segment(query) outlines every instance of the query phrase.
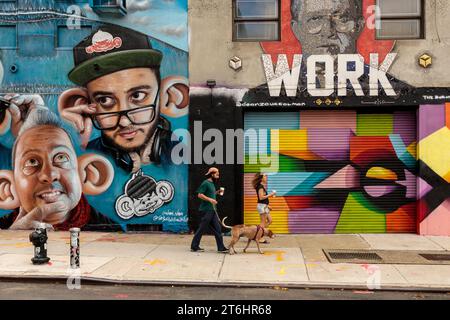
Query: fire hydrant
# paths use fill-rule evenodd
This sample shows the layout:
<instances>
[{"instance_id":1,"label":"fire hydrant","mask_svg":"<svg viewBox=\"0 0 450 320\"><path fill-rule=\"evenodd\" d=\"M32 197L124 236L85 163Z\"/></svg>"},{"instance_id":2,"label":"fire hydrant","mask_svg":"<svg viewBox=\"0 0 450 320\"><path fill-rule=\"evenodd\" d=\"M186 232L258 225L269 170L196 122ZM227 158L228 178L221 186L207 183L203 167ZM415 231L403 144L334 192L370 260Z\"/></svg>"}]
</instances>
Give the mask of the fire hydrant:
<instances>
[{"instance_id":1,"label":"fire hydrant","mask_svg":"<svg viewBox=\"0 0 450 320\"><path fill-rule=\"evenodd\" d=\"M34 246L34 256L31 260L33 264L43 264L47 263L51 260L47 255L47 242L48 238L47 233L46 226L44 223L40 223L35 230L31 233L29 237L30 241Z\"/></svg>"}]
</instances>

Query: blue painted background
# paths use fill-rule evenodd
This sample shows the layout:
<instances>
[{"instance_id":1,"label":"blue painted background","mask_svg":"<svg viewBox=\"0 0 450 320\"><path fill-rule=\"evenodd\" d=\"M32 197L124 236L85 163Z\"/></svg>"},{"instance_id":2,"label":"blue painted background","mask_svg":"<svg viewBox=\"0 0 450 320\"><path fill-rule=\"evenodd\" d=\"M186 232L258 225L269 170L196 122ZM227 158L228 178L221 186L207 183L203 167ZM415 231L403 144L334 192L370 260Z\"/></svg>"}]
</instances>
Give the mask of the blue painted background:
<instances>
[{"instance_id":1,"label":"blue painted background","mask_svg":"<svg viewBox=\"0 0 450 320\"><path fill-rule=\"evenodd\" d=\"M42 0L10 1L1 0L0 5L0 69L4 69L3 80L0 72L0 95L11 92L40 94L51 110L57 113L57 100L60 93L69 88L74 86L66 76L73 67L72 48L94 29L104 23L112 23L133 29L147 34L153 47L163 52L163 59L161 67L161 76L176 75L188 77L187 0L141 0L127 1L128 13L124 16L108 16L95 13L87 1ZM164 231L182 232L187 231L187 214L188 170L187 165L175 166L169 168L153 165L143 167L144 174L151 176L157 180L168 180L175 186L175 197L171 202L158 209L154 214L128 220L123 220L116 215L114 208L115 201L123 192L123 187L131 176L117 167L114 181L107 193L94 197L88 197L89 203L101 212L111 218L126 229L126 224L159 224L175 213L178 217L176 222L162 222ZM9 151L15 141L9 132L0 137L0 169L10 168ZM77 5L83 17L80 21L80 29L70 30L66 26L68 8L72 5ZM173 130L188 127L188 115L180 118L167 118L171 121ZM97 138L100 132L94 132L91 138ZM5 215L5 211L0 210L0 216ZM12 67L16 68L15 72L10 71Z\"/></svg>"}]
</instances>

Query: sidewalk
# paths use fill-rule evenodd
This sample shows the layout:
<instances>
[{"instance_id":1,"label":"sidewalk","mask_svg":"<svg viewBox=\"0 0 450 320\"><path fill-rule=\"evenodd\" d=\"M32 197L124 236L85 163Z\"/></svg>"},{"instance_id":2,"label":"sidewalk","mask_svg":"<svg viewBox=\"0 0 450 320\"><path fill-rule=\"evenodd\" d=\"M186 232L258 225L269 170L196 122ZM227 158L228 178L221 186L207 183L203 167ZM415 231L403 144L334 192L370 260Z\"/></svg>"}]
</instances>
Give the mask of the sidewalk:
<instances>
[{"instance_id":1,"label":"sidewalk","mask_svg":"<svg viewBox=\"0 0 450 320\"><path fill-rule=\"evenodd\" d=\"M261 245L265 255L259 255L253 242L246 254L241 252L247 241L243 238L237 245L238 255L217 254L213 236L207 236L202 239L202 246L207 251L200 253L190 252L189 247L193 235L155 234L133 234L81 232L81 276L83 280L103 281L121 283L189 285L265 286L321 288L343 288L359 290L368 290L368 282L373 283L374 269L378 272L380 285L376 289L395 290L431 290L450 291L450 265L429 265L381 264L369 266L367 264L329 263L321 249L426 250L444 252L450 249L450 237L436 237L399 234L385 235L279 235L267 245ZM72 271L69 267L69 232L49 232L48 254L51 259L50 264L39 266L32 265L33 247L27 238L30 232L14 231L0 231L0 278L30 278L67 279ZM225 244L229 243L231 237L224 237Z\"/></svg>"}]
</instances>

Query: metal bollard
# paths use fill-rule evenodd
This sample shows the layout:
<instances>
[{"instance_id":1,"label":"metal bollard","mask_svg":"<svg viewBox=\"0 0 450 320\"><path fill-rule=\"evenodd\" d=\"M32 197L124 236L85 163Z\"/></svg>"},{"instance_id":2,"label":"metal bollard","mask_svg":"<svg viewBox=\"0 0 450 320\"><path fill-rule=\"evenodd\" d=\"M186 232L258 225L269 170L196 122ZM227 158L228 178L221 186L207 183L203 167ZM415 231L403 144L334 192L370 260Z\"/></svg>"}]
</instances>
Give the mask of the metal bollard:
<instances>
[{"instance_id":1,"label":"metal bollard","mask_svg":"<svg viewBox=\"0 0 450 320\"><path fill-rule=\"evenodd\" d=\"M70 237L70 265L72 269L75 269L80 268L80 238L79 240L80 234L80 229L78 228L71 228L70 231L71 236Z\"/></svg>"}]
</instances>

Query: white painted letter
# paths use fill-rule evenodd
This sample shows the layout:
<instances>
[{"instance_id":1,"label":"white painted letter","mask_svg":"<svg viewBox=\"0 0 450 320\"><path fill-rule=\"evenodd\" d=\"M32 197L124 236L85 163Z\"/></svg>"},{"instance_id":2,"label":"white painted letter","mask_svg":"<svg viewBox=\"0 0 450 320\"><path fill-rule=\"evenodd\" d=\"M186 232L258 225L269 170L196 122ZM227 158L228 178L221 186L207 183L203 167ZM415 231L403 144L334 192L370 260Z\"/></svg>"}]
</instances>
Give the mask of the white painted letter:
<instances>
[{"instance_id":1,"label":"white painted letter","mask_svg":"<svg viewBox=\"0 0 450 320\"><path fill-rule=\"evenodd\" d=\"M363 96L364 94L360 83L359 82L358 78L362 76L364 72L364 59L361 55L357 54L339 54L338 57L338 96L347 96L347 80L349 80L354 89L357 96ZM355 71L348 71L348 62L355 62Z\"/></svg>"},{"instance_id":2,"label":"white painted letter","mask_svg":"<svg viewBox=\"0 0 450 320\"><path fill-rule=\"evenodd\" d=\"M279 54L276 67L274 72L271 55L267 54L263 54L262 57L266 78L269 90L270 96L279 96L281 91L282 84L284 81L284 84L287 96L292 97L296 96L299 79L302 60L302 54L295 54L293 58L292 71L290 71L286 54Z\"/></svg>"},{"instance_id":3,"label":"white painted letter","mask_svg":"<svg viewBox=\"0 0 450 320\"><path fill-rule=\"evenodd\" d=\"M307 60L307 85L308 91L311 96L327 96L331 95L334 91L334 58L330 55L310 55ZM317 63L325 63L325 88L317 88L316 81L316 67Z\"/></svg>"},{"instance_id":4,"label":"white painted letter","mask_svg":"<svg viewBox=\"0 0 450 320\"><path fill-rule=\"evenodd\" d=\"M379 62L378 53L370 53L370 72L369 74L370 80L369 84L370 88L370 96L378 96L378 83L379 81L387 96L395 96L396 94L392 86L387 78L386 74L391 66L397 54L395 53L389 53L386 57L381 66L379 68Z\"/></svg>"}]
</instances>

